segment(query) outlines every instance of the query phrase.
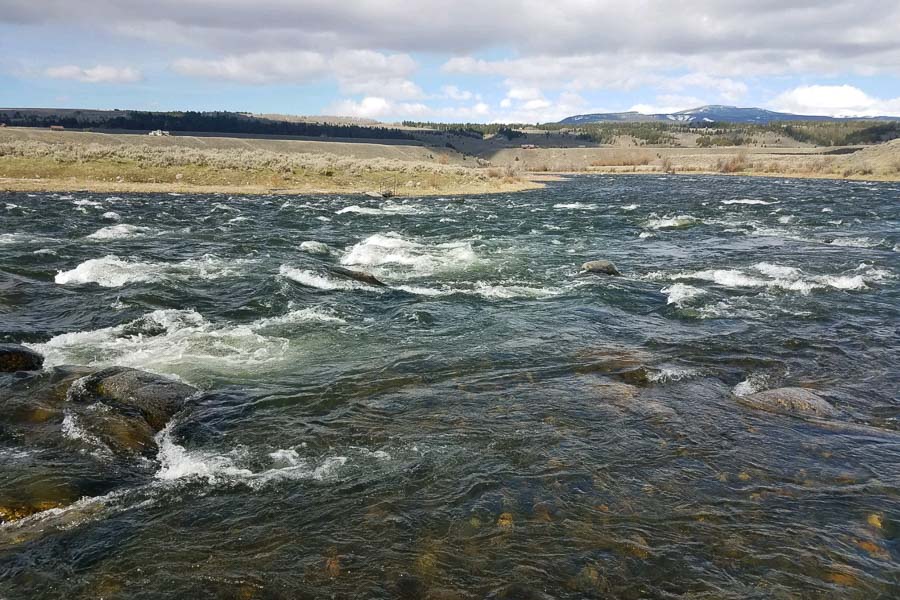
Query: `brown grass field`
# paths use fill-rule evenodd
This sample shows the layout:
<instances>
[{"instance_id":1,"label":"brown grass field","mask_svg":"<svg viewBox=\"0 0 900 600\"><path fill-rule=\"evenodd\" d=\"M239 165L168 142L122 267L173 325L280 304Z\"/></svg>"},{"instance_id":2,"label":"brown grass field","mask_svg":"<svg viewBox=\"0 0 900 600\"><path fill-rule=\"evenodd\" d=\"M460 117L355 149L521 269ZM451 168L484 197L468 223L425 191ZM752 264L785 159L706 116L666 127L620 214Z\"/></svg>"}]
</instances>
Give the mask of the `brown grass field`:
<instances>
[{"instance_id":1,"label":"brown grass field","mask_svg":"<svg viewBox=\"0 0 900 600\"><path fill-rule=\"evenodd\" d=\"M417 143L390 143L185 136L155 137L133 134L107 134L7 127L0 129L0 189L62 191L83 190L117 192L336 193L378 192L402 195L471 194L517 191L539 187L550 173L687 173L882 180L900 180L900 140L862 148L781 147L655 148L648 147L486 148L481 156L466 155L443 147L431 147Z\"/></svg>"}]
</instances>

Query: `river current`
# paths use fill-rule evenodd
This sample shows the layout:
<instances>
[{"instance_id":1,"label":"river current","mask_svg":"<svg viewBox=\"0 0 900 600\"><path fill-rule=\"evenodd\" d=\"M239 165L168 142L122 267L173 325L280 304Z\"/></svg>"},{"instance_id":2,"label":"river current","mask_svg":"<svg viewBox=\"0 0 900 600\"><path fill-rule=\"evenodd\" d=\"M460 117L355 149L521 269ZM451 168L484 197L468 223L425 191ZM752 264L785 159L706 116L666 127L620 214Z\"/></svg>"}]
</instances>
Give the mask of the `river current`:
<instances>
[{"instance_id":1,"label":"river current","mask_svg":"<svg viewBox=\"0 0 900 600\"><path fill-rule=\"evenodd\" d=\"M5 408L0 419L0 506L37 485L71 490L68 504L0 525L0 598L856 598L897 598L900 587L900 184L690 176L583 176L508 195L383 200L358 196L259 197L21 193L0 193L0 342L22 343L45 355L45 365L128 366L179 379L202 390L158 435L158 455L128 462L112 457L65 412L48 418L58 433L34 438L22 433ZM754 392L787 386L812 388L836 408L836 416L817 420L763 411L740 401ZM20 378L0 374L0 403L28 403ZM582 276L580 264L598 258L613 260L623 276ZM328 264L368 272L387 284L381 288L336 276Z\"/></svg>"}]
</instances>

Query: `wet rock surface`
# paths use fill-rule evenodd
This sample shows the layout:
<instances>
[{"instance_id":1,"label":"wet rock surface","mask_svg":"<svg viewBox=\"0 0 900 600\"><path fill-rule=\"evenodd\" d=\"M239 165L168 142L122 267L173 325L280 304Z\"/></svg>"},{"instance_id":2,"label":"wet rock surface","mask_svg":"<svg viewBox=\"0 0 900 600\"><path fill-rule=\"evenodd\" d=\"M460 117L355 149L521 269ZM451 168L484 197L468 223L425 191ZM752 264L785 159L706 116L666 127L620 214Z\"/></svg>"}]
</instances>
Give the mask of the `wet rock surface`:
<instances>
[{"instance_id":1,"label":"wet rock surface","mask_svg":"<svg viewBox=\"0 0 900 600\"><path fill-rule=\"evenodd\" d=\"M10 373L20 371L32 371L41 369L44 361L43 356L38 353L33 351L26 347L16 344L0 344L0 372Z\"/></svg>"},{"instance_id":2,"label":"wet rock surface","mask_svg":"<svg viewBox=\"0 0 900 600\"><path fill-rule=\"evenodd\" d=\"M108 405L118 406L125 414L140 414L154 430L159 431L171 417L182 408L186 399L197 392L196 388L165 377L134 369L121 367L109 367L73 382L68 394L68 400L75 403L90 404L101 401Z\"/></svg>"},{"instance_id":3,"label":"wet rock surface","mask_svg":"<svg viewBox=\"0 0 900 600\"><path fill-rule=\"evenodd\" d=\"M810 390L797 387L787 387L763 391L740 397L739 401L748 406L761 410L801 417L834 417L839 413L829 402Z\"/></svg>"},{"instance_id":4,"label":"wet rock surface","mask_svg":"<svg viewBox=\"0 0 900 600\"><path fill-rule=\"evenodd\" d=\"M613 276L620 276L621 274L614 264L610 261L606 260L595 260L584 263L581 267L582 272L586 274L604 275Z\"/></svg>"}]
</instances>

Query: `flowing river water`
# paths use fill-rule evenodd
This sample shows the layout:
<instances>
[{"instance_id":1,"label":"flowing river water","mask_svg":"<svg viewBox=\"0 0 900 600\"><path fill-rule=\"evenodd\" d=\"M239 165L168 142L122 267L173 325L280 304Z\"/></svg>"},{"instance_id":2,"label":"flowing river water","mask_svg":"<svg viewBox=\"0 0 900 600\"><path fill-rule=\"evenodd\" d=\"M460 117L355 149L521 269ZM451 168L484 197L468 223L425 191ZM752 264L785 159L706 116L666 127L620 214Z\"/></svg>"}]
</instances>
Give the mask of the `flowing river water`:
<instances>
[{"instance_id":1,"label":"flowing river water","mask_svg":"<svg viewBox=\"0 0 900 600\"><path fill-rule=\"evenodd\" d=\"M62 408L41 416L41 436L13 416L34 399L23 376L0 375L0 506L37 491L68 497L58 507L0 525L0 598L820 598L900 597L900 184L681 176L584 176L550 184L545 189L508 195L384 200L355 196L258 197L20 193L0 193L0 341L23 343L45 355L45 365L128 366L175 378L202 390L157 436L158 454L128 461L113 457ZM756 391L787 386L812 388L837 409L830 418L813 419L762 411L740 401ZM578 276L581 263L598 257L614 261L622 277ZM333 275L328 264L367 271L388 285L378 288Z\"/></svg>"}]
</instances>

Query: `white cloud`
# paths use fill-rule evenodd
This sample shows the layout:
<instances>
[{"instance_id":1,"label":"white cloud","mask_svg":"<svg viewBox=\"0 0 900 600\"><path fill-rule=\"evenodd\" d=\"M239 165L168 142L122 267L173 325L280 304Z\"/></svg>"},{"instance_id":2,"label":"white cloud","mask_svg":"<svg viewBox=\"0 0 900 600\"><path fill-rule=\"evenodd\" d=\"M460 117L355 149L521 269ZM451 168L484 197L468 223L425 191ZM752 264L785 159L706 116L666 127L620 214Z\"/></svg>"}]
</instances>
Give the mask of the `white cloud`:
<instances>
[{"instance_id":1,"label":"white cloud","mask_svg":"<svg viewBox=\"0 0 900 600\"><path fill-rule=\"evenodd\" d=\"M74 65L64 65L45 69L43 73L46 77L57 79L66 79L89 83L132 83L140 81L142 77L140 71L131 67L117 67L105 65L99 65L89 68L85 68Z\"/></svg>"},{"instance_id":2,"label":"white cloud","mask_svg":"<svg viewBox=\"0 0 900 600\"><path fill-rule=\"evenodd\" d=\"M367 95L401 99L422 98L424 94L420 87L408 78L417 68L415 61L407 54L387 54L366 50L351 50L338 52L329 56L319 52L305 51L267 51L228 56L216 59L179 59L172 64L173 70L183 75L251 84L274 84L279 83L304 84L332 76L338 80L342 93L354 95Z\"/></svg>"},{"instance_id":3,"label":"white cloud","mask_svg":"<svg viewBox=\"0 0 900 600\"><path fill-rule=\"evenodd\" d=\"M644 114L669 114L706 105L708 103L698 97L671 95L656 96L654 104L644 103L636 104L627 110Z\"/></svg>"},{"instance_id":4,"label":"white cloud","mask_svg":"<svg viewBox=\"0 0 900 600\"><path fill-rule=\"evenodd\" d=\"M857 116L889 116L900 115L900 98L883 99L870 96L858 88L850 85L812 85L798 87L781 94L771 102L771 106L776 110L798 114L838 116L842 117Z\"/></svg>"},{"instance_id":5,"label":"white cloud","mask_svg":"<svg viewBox=\"0 0 900 600\"><path fill-rule=\"evenodd\" d=\"M471 92L466 90L462 90L456 86L452 85L444 85L441 89L443 95L447 98L457 101L470 101L475 95Z\"/></svg>"},{"instance_id":6,"label":"white cloud","mask_svg":"<svg viewBox=\"0 0 900 600\"><path fill-rule=\"evenodd\" d=\"M341 100L333 104L326 109L326 113L342 116L348 116L372 119L384 119L389 117L400 119L414 119L425 118L431 113L431 109L422 103L399 103L383 97L368 96L358 101L347 99Z\"/></svg>"},{"instance_id":7,"label":"white cloud","mask_svg":"<svg viewBox=\"0 0 900 600\"><path fill-rule=\"evenodd\" d=\"M258 52L237 56L229 56L219 59L197 59L185 58L175 61L171 66L179 74L195 77L233 81L252 84L283 83L306 83L322 76L327 72L327 61L320 53L306 51Z\"/></svg>"}]
</instances>

